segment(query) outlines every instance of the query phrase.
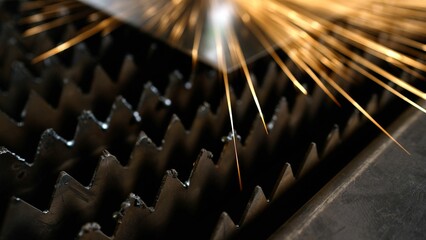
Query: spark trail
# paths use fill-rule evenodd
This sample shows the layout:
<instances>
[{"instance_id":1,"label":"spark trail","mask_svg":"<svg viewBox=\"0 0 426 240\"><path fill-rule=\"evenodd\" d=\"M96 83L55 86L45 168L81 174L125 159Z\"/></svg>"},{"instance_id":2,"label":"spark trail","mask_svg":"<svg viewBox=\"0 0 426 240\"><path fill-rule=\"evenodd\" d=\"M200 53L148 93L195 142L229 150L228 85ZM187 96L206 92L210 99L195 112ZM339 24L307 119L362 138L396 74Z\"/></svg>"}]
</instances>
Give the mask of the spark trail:
<instances>
[{"instance_id":1,"label":"spark trail","mask_svg":"<svg viewBox=\"0 0 426 240\"><path fill-rule=\"evenodd\" d=\"M426 111L406 95L398 90L398 87L419 98L426 99L426 93L363 57L359 51L368 53L399 68L419 79L423 78L426 69L426 65L417 59L425 58L426 45L423 41L426 37L426 0L354 0L350 1L336 0L206 0L86 0L37 0L22 3L22 11L34 13L20 21L24 24L32 26L24 32L24 36L30 36L86 18L90 23L72 38L33 59L34 63L40 62L81 42L97 34L108 34L125 22L133 25L161 40L191 55L194 67L199 60L216 67L223 77L230 120L240 189L242 185L236 146L236 137L230 96L229 73L237 68L241 69L246 79L266 132L268 131L251 77L248 62L265 53L270 55L298 90L307 95L308 91L289 68L276 51L281 51L302 71L307 73L310 77L336 104L340 105L339 96L349 102L399 146L406 151L340 84L327 73L332 71L345 80L350 81L344 73L349 70L357 72L421 111ZM389 41L381 42L377 41L378 36L386 36ZM99 10L85 9L86 4ZM411 49L409 53L403 51L407 48ZM397 87L392 87L387 83L392 83Z\"/></svg>"}]
</instances>

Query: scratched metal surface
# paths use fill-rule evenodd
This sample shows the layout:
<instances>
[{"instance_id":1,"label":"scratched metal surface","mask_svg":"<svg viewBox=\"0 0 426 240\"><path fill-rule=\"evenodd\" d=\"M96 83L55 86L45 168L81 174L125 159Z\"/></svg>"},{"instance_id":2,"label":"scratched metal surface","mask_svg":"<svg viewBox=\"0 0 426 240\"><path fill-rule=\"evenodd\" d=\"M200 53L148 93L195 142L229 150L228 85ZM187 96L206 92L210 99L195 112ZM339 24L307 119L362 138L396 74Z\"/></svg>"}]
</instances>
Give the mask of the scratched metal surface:
<instances>
[{"instance_id":1,"label":"scratched metal surface","mask_svg":"<svg viewBox=\"0 0 426 240\"><path fill-rule=\"evenodd\" d=\"M411 155L405 153L384 136L380 137L364 151L315 196L291 219L278 230L270 239L426 239L426 115L414 110L409 110L391 127L393 135L410 151Z\"/></svg>"}]
</instances>

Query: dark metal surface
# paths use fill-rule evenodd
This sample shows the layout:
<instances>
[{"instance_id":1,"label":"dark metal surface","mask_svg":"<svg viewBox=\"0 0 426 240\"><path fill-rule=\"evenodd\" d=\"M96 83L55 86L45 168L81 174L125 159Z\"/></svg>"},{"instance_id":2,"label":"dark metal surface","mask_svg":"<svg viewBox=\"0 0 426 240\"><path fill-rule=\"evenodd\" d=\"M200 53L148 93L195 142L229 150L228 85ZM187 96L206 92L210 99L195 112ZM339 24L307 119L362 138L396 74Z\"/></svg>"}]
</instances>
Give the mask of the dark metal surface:
<instances>
[{"instance_id":1,"label":"dark metal surface","mask_svg":"<svg viewBox=\"0 0 426 240\"><path fill-rule=\"evenodd\" d=\"M394 124L391 131L400 143L409 151L411 155L406 154L385 136L381 136L367 148L317 194L294 216L275 233L270 239L426 239L426 117L423 113L410 109Z\"/></svg>"},{"instance_id":2,"label":"dark metal surface","mask_svg":"<svg viewBox=\"0 0 426 240\"><path fill-rule=\"evenodd\" d=\"M235 108L234 119L242 140L236 142L245 186L241 192L238 188L234 149L229 134L228 108L218 76L214 70L201 64L192 72L190 57L146 36L130 26L123 26L107 36L87 40L74 48L35 65L30 62L34 56L67 40L80 29L80 24L73 23L31 38L22 38L22 26L15 21L28 14L18 11L20 1L0 1L0 122L0 239L99 239L208 239L265 239L291 216L363 148L370 143L376 133L362 134L368 121L357 112L329 104L327 96L319 87L307 86L312 95L300 94L270 58L260 59L251 66L260 103L268 120L269 135L265 134L244 78L235 73L231 95ZM425 225L421 209L424 191L412 190L423 168L412 166L412 159L400 161L408 157L385 139L372 148L332 186L325 190L286 229L289 238L339 238L398 237L399 227L412 221ZM327 200L334 201L349 185L352 174L363 173L376 161L370 154L376 150L380 152L390 149L398 154L401 165L385 165L369 176L362 189L349 195L342 205L343 217L316 220L316 212L338 215L334 207L327 213ZM362 96L361 104L373 115L391 119L406 108L394 107L395 99L377 90L353 85L349 90ZM368 225L349 230L345 224L353 218ZM289 67L302 81L310 81L290 60ZM392 74L410 83L410 75L392 67ZM368 53L361 53L380 68L388 69L388 63L372 59ZM400 181L406 192L395 197L392 190ZM402 142L412 153L422 152L409 144ZM352 208L365 215L346 214ZM411 167L420 173L408 177ZM417 231L406 230L411 234L422 234L423 228ZM349 73L351 78L363 80L354 73ZM408 126L405 117L398 126ZM395 215L392 207L402 205ZM59 5L57 0L45 2ZM397 179L390 182L385 176ZM356 142L361 135L363 143ZM387 108L392 103L392 112Z\"/></svg>"}]
</instances>

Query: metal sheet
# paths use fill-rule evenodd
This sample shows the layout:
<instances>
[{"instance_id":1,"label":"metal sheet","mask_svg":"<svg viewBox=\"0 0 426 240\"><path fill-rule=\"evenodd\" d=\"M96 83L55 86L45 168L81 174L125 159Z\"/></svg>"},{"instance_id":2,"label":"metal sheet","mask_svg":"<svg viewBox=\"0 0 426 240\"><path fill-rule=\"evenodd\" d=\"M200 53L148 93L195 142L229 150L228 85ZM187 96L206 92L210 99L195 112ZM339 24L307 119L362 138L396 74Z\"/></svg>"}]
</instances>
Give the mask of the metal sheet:
<instances>
[{"instance_id":1,"label":"metal sheet","mask_svg":"<svg viewBox=\"0 0 426 240\"><path fill-rule=\"evenodd\" d=\"M188 54L192 55L199 38L199 46L197 56L199 60L220 69L217 52L219 38L222 45L222 49L228 70L232 70L239 67L239 63L233 60L231 50L225 48L229 44L226 35L228 30L235 31L236 37L247 62L251 62L261 56L265 55L266 51L249 30L238 15L234 5L227 1L196 1L181 1L159 0L152 1L122 0L118 1L112 0L78 0L115 17L120 20L136 27L156 38Z\"/></svg>"},{"instance_id":2,"label":"metal sheet","mask_svg":"<svg viewBox=\"0 0 426 240\"><path fill-rule=\"evenodd\" d=\"M389 139L383 136L375 141L330 182L269 239L426 239L426 116L420 112L413 110L409 110L394 124L391 131L400 143L409 150L412 155L408 155L399 148Z\"/></svg>"}]
</instances>

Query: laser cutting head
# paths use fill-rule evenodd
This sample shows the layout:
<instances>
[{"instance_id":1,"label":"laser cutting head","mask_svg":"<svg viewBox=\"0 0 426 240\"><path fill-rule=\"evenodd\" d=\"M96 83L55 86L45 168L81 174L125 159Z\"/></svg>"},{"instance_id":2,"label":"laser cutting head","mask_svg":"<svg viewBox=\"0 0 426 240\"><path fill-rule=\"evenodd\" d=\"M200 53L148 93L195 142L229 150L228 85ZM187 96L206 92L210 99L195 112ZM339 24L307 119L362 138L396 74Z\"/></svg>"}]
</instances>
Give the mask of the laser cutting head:
<instances>
[{"instance_id":1,"label":"laser cutting head","mask_svg":"<svg viewBox=\"0 0 426 240\"><path fill-rule=\"evenodd\" d=\"M266 54L265 48L261 45L253 34L245 25L250 23L250 19L241 17L239 11L236 7L236 1L222 0L207 1L181 0L122 0L118 1L112 0L79 0L85 3L136 27L149 34L182 51L191 55L195 61L200 61L219 69L221 68L219 65L217 50L218 45L222 45L222 50L226 63L225 65L228 71L240 67L239 61L232 58L232 49L227 48L238 44L242 51L247 62L251 62L257 58ZM228 44L226 36L232 30L235 34L236 42L233 44ZM221 44L217 43L221 40Z\"/></svg>"}]
</instances>

